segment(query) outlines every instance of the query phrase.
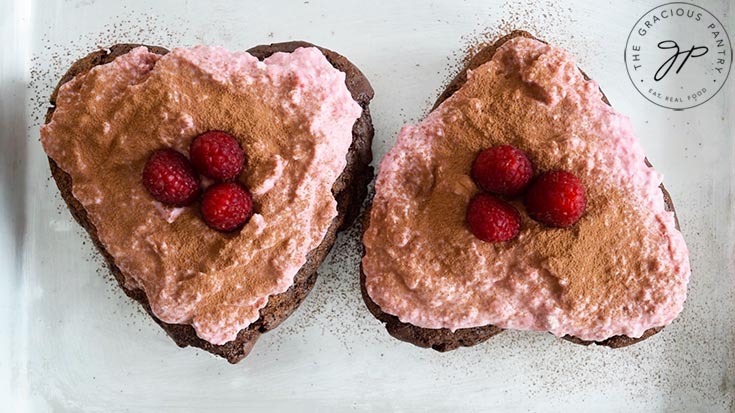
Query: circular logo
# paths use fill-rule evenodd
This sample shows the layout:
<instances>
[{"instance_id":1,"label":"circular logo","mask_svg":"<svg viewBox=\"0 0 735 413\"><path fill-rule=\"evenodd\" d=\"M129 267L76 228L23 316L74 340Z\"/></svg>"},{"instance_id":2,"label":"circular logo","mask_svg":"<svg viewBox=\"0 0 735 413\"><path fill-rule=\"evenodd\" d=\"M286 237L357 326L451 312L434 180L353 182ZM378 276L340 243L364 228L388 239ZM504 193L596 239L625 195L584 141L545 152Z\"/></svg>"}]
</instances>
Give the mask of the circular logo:
<instances>
[{"instance_id":1,"label":"circular logo","mask_svg":"<svg viewBox=\"0 0 735 413\"><path fill-rule=\"evenodd\" d=\"M729 74L733 59L732 47L728 35L720 21L708 11L696 5L680 2L672 2L656 7L648 12L636 22L627 39L624 57L629 77L640 94L656 105L676 110L688 109L702 104L709 100L722 88Z\"/></svg>"}]
</instances>

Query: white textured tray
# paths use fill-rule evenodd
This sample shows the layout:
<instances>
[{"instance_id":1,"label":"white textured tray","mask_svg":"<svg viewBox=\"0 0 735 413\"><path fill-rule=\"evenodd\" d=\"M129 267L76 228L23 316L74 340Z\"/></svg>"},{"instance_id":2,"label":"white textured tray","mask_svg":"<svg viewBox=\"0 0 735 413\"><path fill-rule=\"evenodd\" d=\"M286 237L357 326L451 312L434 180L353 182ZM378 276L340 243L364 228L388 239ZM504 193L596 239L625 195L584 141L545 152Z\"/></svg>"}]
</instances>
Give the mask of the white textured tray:
<instances>
[{"instance_id":1,"label":"white textured tray","mask_svg":"<svg viewBox=\"0 0 735 413\"><path fill-rule=\"evenodd\" d=\"M735 290L733 271L732 163L735 78L709 103L679 113L652 105L636 92L627 76L622 56L628 33L638 18L659 2L643 1L538 1L387 1L365 7L362 1L173 2L76 0L58 1L0 1L0 76L0 187L0 407L1 411L205 411L221 405L220 411L429 410L578 411L733 411L735 388ZM486 34L499 34L513 27L526 29L571 51L588 75L597 79L617 110L630 115L649 158L663 174L676 206L690 251L693 271L686 308L678 319L658 335L628 349L584 348L541 333L507 332L479 346L442 354L393 340L365 308L358 289L359 231L344 233L320 271L320 280L302 307L278 329L262 337L249 358L234 366L198 350L179 348L116 287L84 234L68 213L53 182L37 136L45 100L68 65L92 49L120 42L140 42L170 47L205 43L243 50L257 44L294 39L308 40L339 51L361 67L377 92L371 108L376 129L374 156L379 161L393 142L401 124L421 118L456 69L469 44ZM734 35L733 6L729 0L698 1L718 16Z\"/></svg>"}]
</instances>

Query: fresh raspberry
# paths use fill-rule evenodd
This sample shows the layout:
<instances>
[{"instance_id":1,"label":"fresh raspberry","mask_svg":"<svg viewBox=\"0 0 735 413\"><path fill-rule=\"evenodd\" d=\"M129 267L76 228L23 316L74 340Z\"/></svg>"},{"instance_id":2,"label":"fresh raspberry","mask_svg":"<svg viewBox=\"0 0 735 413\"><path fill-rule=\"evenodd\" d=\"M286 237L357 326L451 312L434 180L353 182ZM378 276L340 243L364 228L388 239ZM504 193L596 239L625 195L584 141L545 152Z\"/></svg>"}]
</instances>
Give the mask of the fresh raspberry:
<instances>
[{"instance_id":1,"label":"fresh raspberry","mask_svg":"<svg viewBox=\"0 0 735 413\"><path fill-rule=\"evenodd\" d=\"M244 188L240 184L232 182L214 184L207 189L203 195L200 208L202 216L207 225L216 230L224 232L229 232L240 228L248 221L252 214L253 210L253 204L251 194Z\"/></svg>"},{"instance_id":2,"label":"fresh raspberry","mask_svg":"<svg viewBox=\"0 0 735 413\"><path fill-rule=\"evenodd\" d=\"M227 133L219 131L208 131L196 137L191 143L189 153L192 163L199 173L210 178L221 181L229 181L237 178L243 169L244 159L244 153L237 140Z\"/></svg>"},{"instance_id":3,"label":"fresh raspberry","mask_svg":"<svg viewBox=\"0 0 735 413\"><path fill-rule=\"evenodd\" d=\"M492 195L486 194L479 194L471 199L466 211L466 219L471 232L479 239L488 242L501 242L510 240L516 237L520 230L521 218L519 212L510 204Z\"/></svg>"},{"instance_id":4,"label":"fresh raspberry","mask_svg":"<svg viewBox=\"0 0 735 413\"><path fill-rule=\"evenodd\" d=\"M510 145L502 145L489 148L480 152L473 162L471 174L474 180L483 190L506 196L512 196L517 194L525 188L533 175L533 166L524 152Z\"/></svg>"},{"instance_id":5,"label":"fresh raspberry","mask_svg":"<svg viewBox=\"0 0 735 413\"><path fill-rule=\"evenodd\" d=\"M157 200L163 203L175 206L185 206L196 200L200 192L200 185L199 178L186 157L173 149L162 149L156 151L150 156L145 165L142 176L142 183L151 195Z\"/></svg>"},{"instance_id":6,"label":"fresh raspberry","mask_svg":"<svg viewBox=\"0 0 735 413\"><path fill-rule=\"evenodd\" d=\"M543 173L533 181L525 197L525 205L529 216L535 220L553 227L566 227L576 223L585 211L586 203L586 196L585 189L581 181L572 173L560 170Z\"/></svg>"}]
</instances>

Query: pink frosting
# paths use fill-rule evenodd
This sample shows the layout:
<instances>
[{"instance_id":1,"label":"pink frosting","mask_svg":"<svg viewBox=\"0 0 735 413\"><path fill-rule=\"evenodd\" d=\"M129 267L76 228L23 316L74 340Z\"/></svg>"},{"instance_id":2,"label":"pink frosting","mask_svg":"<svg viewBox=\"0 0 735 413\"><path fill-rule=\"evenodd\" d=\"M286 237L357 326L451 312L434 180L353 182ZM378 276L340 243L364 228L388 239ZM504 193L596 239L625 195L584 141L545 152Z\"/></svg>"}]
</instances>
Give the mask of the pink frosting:
<instances>
[{"instance_id":1,"label":"pink frosting","mask_svg":"<svg viewBox=\"0 0 735 413\"><path fill-rule=\"evenodd\" d=\"M597 83L585 80L567 52L531 39L517 38L500 47L491 60L470 73L466 84L418 124L403 127L396 143L381 162L369 227L364 235L365 255L362 262L367 293L386 312L418 327L456 329L490 325L513 329L549 331L558 336L571 335L586 340L603 340L616 335L641 336L646 329L667 325L682 311L690 271L687 249L672 212L666 212L661 190L662 175L645 165L643 151L634 135L630 120L603 102ZM464 221L466 204L479 191L469 176L471 162L479 150L499 144L512 144L526 151L538 170L565 169L578 175L588 190L588 208L582 219L570 229L547 228L527 217L520 202L513 202L524 217L520 237L507 243L491 244L479 240L470 233Z\"/></svg>"},{"instance_id":2,"label":"pink frosting","mask_svg":"<svg viewBox=\"0 0 735 413\"><path fill-rule=\"evenodd\" d=\"M337 213L332 186L345 167L354 123L362 111L345 85L345 74L334 68L317 48L300 48L290 53L277 53L261 62L247 52L231 52L219 47L198 46L190 49L176 49L162 57L141 46L105 65L97 66L61 86L52 120L40 130L45 151L73 179L73 195L82 203L104 246L123 273L127 287L144 289L155 315L166 323L191 324L200 338L217 345L233 340L239 332L258 319L270 296L284 292L293 284L295 274L305 264L307 254L320 244ZM172 209L153 200L140 183L143 166L153 150L169 146L187 154L191 139L206 130L225 130L239 139L247 158L246 170L239 179L252 190L256 212L246 226L234 236L209 229L201 219L196 206Z\"/></svg>"}]
</instances>

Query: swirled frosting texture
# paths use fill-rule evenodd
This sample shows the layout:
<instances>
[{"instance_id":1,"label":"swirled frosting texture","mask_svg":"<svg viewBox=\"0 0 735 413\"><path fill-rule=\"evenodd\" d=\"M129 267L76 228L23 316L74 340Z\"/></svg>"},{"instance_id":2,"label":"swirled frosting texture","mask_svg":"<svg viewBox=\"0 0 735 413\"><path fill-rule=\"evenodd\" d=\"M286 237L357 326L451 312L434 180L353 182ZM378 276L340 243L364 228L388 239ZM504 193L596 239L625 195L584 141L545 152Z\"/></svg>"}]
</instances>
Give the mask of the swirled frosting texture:
<instances>
[{"instance_id":1,"label":"swirled frosting texture","mask_svg":"<svg viewBox=\"0 0 735 413\"><path fill-rule=\"evenodd\" d=\"M42 143L47 154L73 179L73 194L85 208L99 238L124 275L127 287L144 289L155 316L168 323L191 324L200 337L216 345L228 342L259 317L259 310L267 304L269 296L286 291L311 250L319 246L338 210L331 189L347 163L345 158L352 141L352 126L362 111L345 86L345 74L334 68L317 48L300 48L291 53L276 53L262 62L245 52L229 52L223 48L200 46L188 49L176 49L162 57L141 47L74 78L60 88L53 118L41 129ZM254 194L255 214L241 232L225 234L209 229L198 215L198 207L170 208L151 199L139 180L147 157L157 148L172 147L187 155L191 139L207 130L225 130L239 140L247 156L245 172L239 178Z\"/></svg>"},{"instance_id":2,"label":"swirled frosting texture","mask_svg":"<svg viewBox=\"0 0 735 413\"><path fill-rule=\"evenodd\" d=\"M640 337L645 330L669 324L682 311L690 271L687 249L672 212L666 211L660 187L662 176L645 164L643 151L635 137L630 120L603 102L598 85L582 75L567 52L531 39L517 38L502 44L491 60L470 73L466 84L418 124L403 127L396 143L381 163L369 227L364 235L365 255L362 262L367 292L383 311L397 316L400 320L420 327L458 329L492 324L503 328L549 331L558 336L569 334L585 340L602 340L617 335ZM528 218L520 202L513 202L523 215L522 231L516 240L498 244L484 243L472 235L465 225L465 208L478 189L469 176L472 160L482 148L509 143L527 152L538 172L562 168L576 174L587 188L588 205L585 215L570 229L549 228Z\"/></svg>"}]
</instances>

